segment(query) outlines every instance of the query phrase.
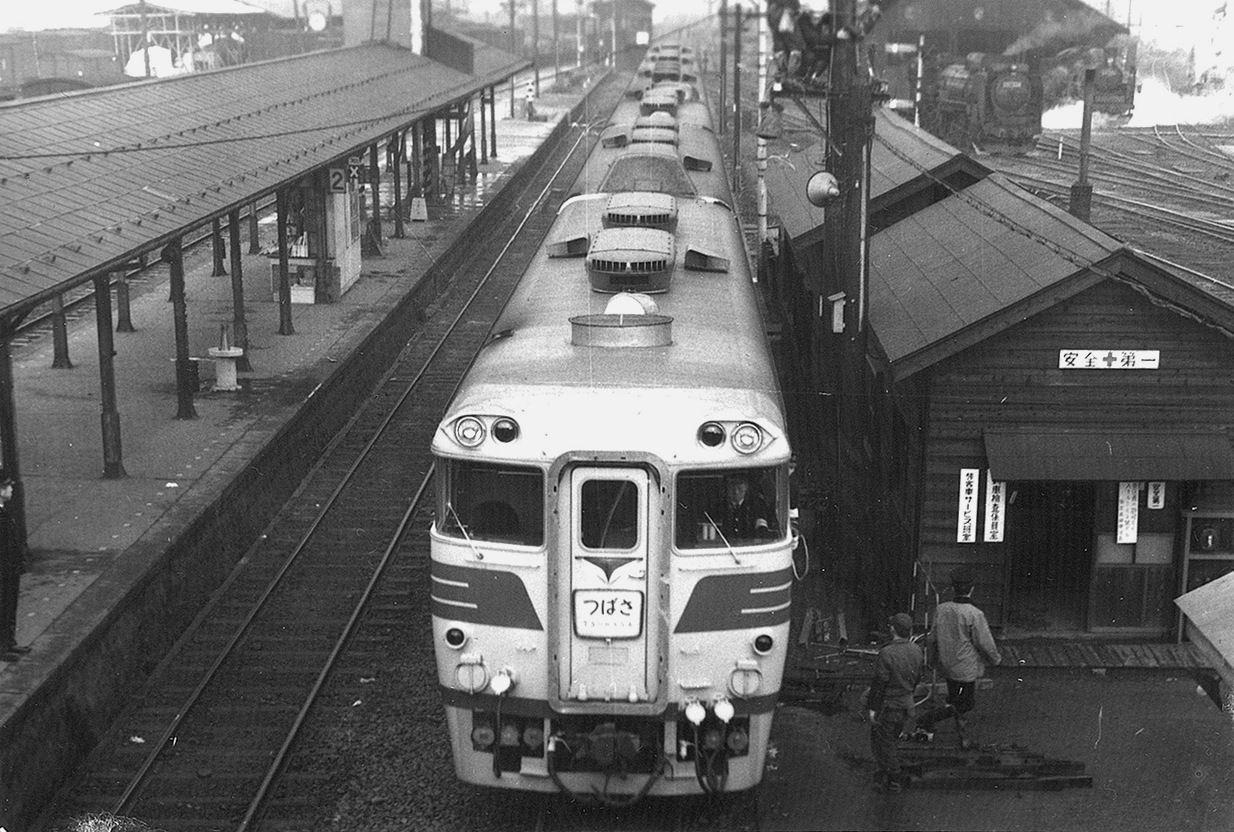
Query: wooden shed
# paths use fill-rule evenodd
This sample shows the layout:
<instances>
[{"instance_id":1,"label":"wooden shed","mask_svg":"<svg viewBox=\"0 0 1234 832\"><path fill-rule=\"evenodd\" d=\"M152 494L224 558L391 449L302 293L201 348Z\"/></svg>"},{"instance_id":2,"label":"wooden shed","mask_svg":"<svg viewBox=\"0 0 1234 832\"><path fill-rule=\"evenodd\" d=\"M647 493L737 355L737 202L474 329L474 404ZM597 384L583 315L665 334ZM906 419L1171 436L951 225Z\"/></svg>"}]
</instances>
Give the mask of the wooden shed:
<instances>
[{"instance_id":1,"label":"wooden shed","mask_svg":"<svg viewBox=\"0 0 1234 832\"><path fill-rule=\"evenodd\" d=\"M832 275L804 264L819 262L816 241L787 220L774 287L791 321L785 330L812 355L799 382L836 395L863 399L865 418L857 434L838 438L842 454L859 462L844 469L861 480L839 497L861 506L846 513L868 528L869 550L851 553L887 571L885 607L904 607L899 588L910 584L918 613L928 614L955 566L977 570L977 600L997 628L1020 634L1104 633L1158 640L1181 631L1171 598L1234 569L1234 459L1228 433L1234 409L1234 288L1131 248L992 173L961 188L948 185L937 171L952 160L921 153L923 140L888 116L879 116L873 158L918 159L912 181L930 184L931 199L882 208L895 218L870 238L869 343L862 390L838 390L834 373L822 372L839 354L821 302L837 290ZM798 185L783 178L768 183L773 208L794 203Z\"/></svg>"}]
</instances>

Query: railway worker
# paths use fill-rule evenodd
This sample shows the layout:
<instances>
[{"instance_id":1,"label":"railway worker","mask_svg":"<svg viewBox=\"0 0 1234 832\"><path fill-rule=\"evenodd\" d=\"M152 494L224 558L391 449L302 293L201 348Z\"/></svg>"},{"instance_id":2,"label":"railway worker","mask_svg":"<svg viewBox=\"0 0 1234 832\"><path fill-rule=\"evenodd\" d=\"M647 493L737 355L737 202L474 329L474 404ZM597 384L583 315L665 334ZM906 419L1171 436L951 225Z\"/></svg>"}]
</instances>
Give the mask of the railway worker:
<instances>
[{"instance_id":1,"label":"railway worker","mask_svg":"<svg viewBox=\"0 0 1234 832\"><path fill-rule=\"evenodd\" d=\"M0 469L0 660L15 661L29 651L29 647L18 647L16 640L16 617L21 573L23 569L23 545L9 503L13 497L14 484L12 478Z\"/></svg>"},{"instance_id":2,"label":"railway worker","mask_svg":"<svg viewBox=\"0 0 1234 832\"><path fill-rule=\"evenodd\" d=\"M914 692L921 678L924 666L924 655L919 645L911 641L912 619L908 614L901 612L890 617L892 641L881 649L876 657L874 673L867 697L867 718L871 727L871 747L877 768L873 786L880 791L901 792L904 784L896 745L914 706Z\"/></svg>"},{"instance_id":3,"label":"railway worker","mask_svg":"<svg viewBox=\"0 0 1234 832\"><path fill-rule=\"evenodd\" d=\"M775 539L779 532L776 516L761 495L751 489L748 474L736 473L725 477L725 499L708 511L701 526L705 540L710 540L707 535L717 529L722 539L731 542L739 540Z\"/></svg>"},{"instance_id":4,"label":"railway worker","mask_svg":"<svg viewBox=\"0 0 1234 832\"><path fill-rule=\"evenodd\" d=\"M805 43L800 27L799 19L802 14L800 0L767 0L767 16L769 26L773 35L773 58L777 74L782 78L796 76L799 72L805 48Z\"/></svg>"},{"instance_id":5,"label":"railway worker","mask_svg":"<svg viewBox=\"0 0 1234 832\"><path fill-rule=\"evenodd\" d=\"M971 745L966 736L966 716L975 706L975 690L977 679L985 672L985 664L997 665L1001 659L983 612L973 604L972 595L975 578L973 572L964 566L951 573L953 599L939 605L927 642L930 663L944 673L948 690L946 704L929 709L918 719L914 739L927 742L934 740L934 724L950 716L954 717L961 748L967 748Z\"/></svg>"},{"instance_id":6,"label":"railway worker","mask_svg":"<svg viewBox=\"0 0 1234 832\"><path fill-rule=\"evenodd\" d=\"M533 80L529 80L525 88L525 110L527 121L536 121L535 94L535 85Z\"/></svg>"}]
</instances>

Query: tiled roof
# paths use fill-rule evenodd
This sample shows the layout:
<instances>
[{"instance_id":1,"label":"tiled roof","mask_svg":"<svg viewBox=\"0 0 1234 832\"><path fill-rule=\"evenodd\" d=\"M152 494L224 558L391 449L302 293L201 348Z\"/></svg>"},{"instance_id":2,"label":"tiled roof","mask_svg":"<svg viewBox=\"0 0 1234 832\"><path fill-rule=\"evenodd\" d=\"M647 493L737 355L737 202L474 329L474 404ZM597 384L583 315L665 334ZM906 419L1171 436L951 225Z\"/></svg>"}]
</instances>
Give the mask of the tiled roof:
<instances>
[{"instance_id":1,"label":"tiled roof","mask_svg":"<svg viewBox=\"0 0 1234 832\"><path fill-rule=\"evenodd\" d=\"M343 159L426 115L509 77L530 64L503 51L477 43L474 74L466 75L395 45L369 44L181 76L15 102L0 108L0 315L17 313L204 223L323 166Z\"/></svg>"},{"instance_id":2,"label":"tiled roof","mask_svg":"<svg viewBox=\"0 0 1234 832\"><path fill-rule=\"evenodd\" d=\"M881 231L871 241L869 298L870 324L889 360L893 365L1037 294L1121 250L1120 242L1020 189L1000 174L996 174Z\"/></svg>"},{"instance_id":3,"label":"tiled roof","mask_svg":"<svg viewBox=\"0 0 1234 832\"><path fill-rule=\"evenodd\" d=\"M969 160L961 152L897 115L882 109L875 109L875 138L871 152L871 202L876 202L906 184L926 177L925 171L936 171L954 160ZM780 217L781 224L793 242L809 244L821 231L825 210L809 203L806 197L806 183L813 174L825 168L825 150L821 142L782 157L769 159L766 180L771 209ZM976 170L982 166L970 162Z\"/></svg>"}]
</instances>

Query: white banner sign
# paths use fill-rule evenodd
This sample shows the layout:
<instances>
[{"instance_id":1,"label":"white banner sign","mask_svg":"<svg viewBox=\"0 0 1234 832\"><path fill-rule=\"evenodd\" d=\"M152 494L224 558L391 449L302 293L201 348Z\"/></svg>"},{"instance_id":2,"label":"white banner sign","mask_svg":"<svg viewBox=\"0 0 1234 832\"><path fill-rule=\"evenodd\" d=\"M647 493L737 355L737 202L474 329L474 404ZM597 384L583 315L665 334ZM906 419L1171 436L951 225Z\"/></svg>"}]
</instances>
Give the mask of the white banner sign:
<instances>
[{"instance_id":1,"label":"white banner sign","mask_svg":"<svg viewBox=\"0 0 1234 832\"><path fill-rule=\"evenodd\" d=\"M991 471L987 470L987 482L985 512L984 542L1004 542L1004 517L1006 485L1005 481L994 481Z\"/></svg>"},{"instance_id":2,"label":"white banner sign","mask_svg":"<svg viewBox=\"0 0 1234 832\"><path fill-rule=\"evenodd\" d=\"M1124 544L1136 543L1138 538L1138 524L1139 482L1120 482L1117 518L1117 544Z\"/></svg>"},{"instance_id":3,"label":"white banner sign","mask_svg":"<svg viewBox=\"0 0 1234 832\"><path fill-rule=\"evenodd\" d=\"M1155 370L1160 368L1160 350L1065 349L1059 351L1059 369L1077 369L1120 370L1124 369Z\"/></svg>"},{"instance_id":4,"label":"white banner sign","mask_svg":"<svg viewBox=\"0 0 1234 832\"><path fill-rule=\"evenodd\" d=\"M1147 483L1147 509L1158 510L1163 509L1165 505L1165 481L1151 481Z\"/></svg>"},{"instance_id":5,"label":"white banner sign","mask_svg":"<svg viewBox=\"0 0 1234 832\"><path fill-rule=\"evenodd\" d=\"M957 543L974 543L978 540L976 528L980 469L960 469L959 495L957 533Z\"/></svg>"}]
</instances>

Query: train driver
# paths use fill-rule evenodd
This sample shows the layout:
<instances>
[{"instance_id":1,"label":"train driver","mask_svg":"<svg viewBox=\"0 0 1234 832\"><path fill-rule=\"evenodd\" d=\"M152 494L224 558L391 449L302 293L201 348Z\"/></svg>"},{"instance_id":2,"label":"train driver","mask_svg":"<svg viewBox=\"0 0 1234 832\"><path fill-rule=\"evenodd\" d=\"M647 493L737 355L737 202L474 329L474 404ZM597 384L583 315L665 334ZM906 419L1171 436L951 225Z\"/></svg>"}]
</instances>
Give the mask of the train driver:
<instances>
[{"instance_id":1,"label":"train driver","mask_svg":"<svg viewBox=\"0 0 1234 832\"><path fill-rule=\"evenodd\" d=\"M748 474L734 473L725 477L725 498L707 512L699 526L702 539L707 542L742 541L777 538L779 534L778 523L775 513L759 493L751 489Z\"/></svg>"}]
</instances>

